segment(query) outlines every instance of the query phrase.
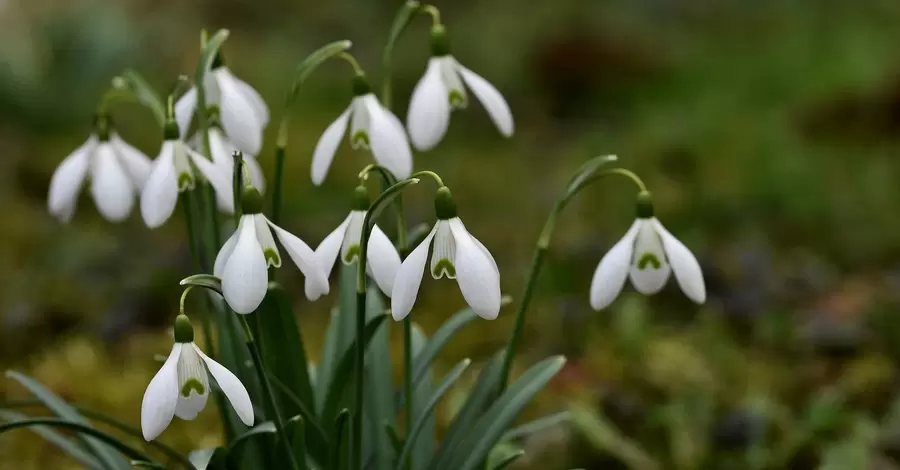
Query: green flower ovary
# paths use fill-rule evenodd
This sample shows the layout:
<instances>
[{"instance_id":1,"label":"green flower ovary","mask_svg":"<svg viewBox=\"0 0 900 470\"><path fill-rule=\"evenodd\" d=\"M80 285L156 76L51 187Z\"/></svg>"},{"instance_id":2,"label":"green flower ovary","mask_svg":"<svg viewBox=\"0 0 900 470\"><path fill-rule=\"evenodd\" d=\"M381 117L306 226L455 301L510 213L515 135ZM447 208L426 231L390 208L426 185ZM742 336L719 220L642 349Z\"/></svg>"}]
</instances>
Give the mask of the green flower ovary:
<instances>
[{"instance_id":1,"label":"green flower ovary","mask_svg":"<svg viewBox=\"0 0 900 470\"><path fill-rule=\"evenodd\" d=\"M350 246L342 260L344 264L350 264L357 260L361 252L359 244L354 244Z\"/></svg>"},{"instance_id":2,"label":"green flower ovary","mask_svg":"<svg viewBox=\"0 0 900 470\"><path fill-rule=\"evenodd\" d=\"M654 253L646 252L641 255L636 264L638 269L642 270L646 269L647 265L652 265L653 270L659 270L662 266L662 262Z\"/></svg>"},{"instance_id":3,"label":"green flower ovary","mask_svg":"<svg viewBox=\"0 0 900 470\"><path fill-rule=\"evenodd\" d=\"M199 395L203 395L205 392L205 388L202 382L198 379L194 377L189 377L183 384L181 388L181 395L186 398L190 396L191 391L195 391Z\"/></svg>"},{"instance_id":4,"label":"green flower ovary","mask_svg":"<svg viewBox=\"0 0 900 470\"><path fill-rule=\"evenodd\" d=\"M441 277L443 273L446 273L449 278L455 278L456 275L455 266L449 259L443 258L436 263L432 272L433 277L437 278Z\"/></svg>"}]
</instances>

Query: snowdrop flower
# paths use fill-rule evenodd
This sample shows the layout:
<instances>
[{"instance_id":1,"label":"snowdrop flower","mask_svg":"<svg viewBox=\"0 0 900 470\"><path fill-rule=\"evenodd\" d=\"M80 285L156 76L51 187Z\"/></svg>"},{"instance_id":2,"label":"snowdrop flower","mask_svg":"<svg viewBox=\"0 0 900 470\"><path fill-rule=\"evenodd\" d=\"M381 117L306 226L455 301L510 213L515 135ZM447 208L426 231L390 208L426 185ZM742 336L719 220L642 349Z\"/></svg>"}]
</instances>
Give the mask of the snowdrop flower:
<instances>
[{"instance_id":1,"label":"snowdrop flower","mask_svg":"<svg viewBox=\"0 0 900 470\"><path fill-rule=\"evenodd\" d=\"M135 195L142 190L150 172L151 162L147 156L121 139L111 128L111 124L107 116L98 116L95 121L95 131L86 142L66 157L53 174L49 188L48 203L49 212L62 222L70 221L76 210L78 196L85 180L90 179L90 190L97 207L103 217L112 222L122 221L129 216L133 207Z\"/></svg>"},{"instance_id":2,"label":"snowdrop flower","mask_svg":"<svg viewBox=\"0 0 900 470\"><path fill-rule=\"evenodd\" d=\"M223 366L207 356L193 343L194 335L192 325L186 316L182 314L176 318L174 332L175 343L165 363L149 384L144 394L141 409L141 425L143 436L148 442L158 437L167 427L175 416L185 420L192 420L205 408L210 391L209 376L213 377L243 423L250 427L254 421L253 407L247 390L236 376Z\"/></svg>"},{"instance_id":3,"label":"snowdrop flower","mask_svg":"<svg viewBox=\"0 0 900 470\"><path fill-rule=\"evenodd\" d=\"M317 259L327 278L330 274L338 254L343 263L349 265L358 259L361 252L359 243L362 235L364 219L370 204L367 189L363 186L358 186L355 195L354 208L345 220L320 243L315 252ZM377 225L374 225L367 243L367 262L366 266L368 274L373 277L380 290L390 298L395 278L401 263L399 253L386 235ZM310 279L307 277L307 293L310 289Z\"/></svg>"},{"instance_id":4,"label":"snowdrop flower","mask_svg":"<svg viewBox=\"0 0 900 470\"><path fill-rule=\"evenodd\" d=\"M315 253L308 245L297 237L272 223L261 213L262 199L258 191L251 187L246 187L243 192L242 197L243 214L236 230L219 251L214 264L214 275L222 279L222 290L226 301L236 313L247 314L255 311L266 295L268 283L268 267L281 267L281 258L272 231L285 249L290 257L306 277L307 286L306 295L309 300L314 300L329 292L329 285L324 272L318 264Z\"/></svg>"},{"instance_id":5,"label":"snowdrop flower","mask_svg":"<svg viewBox=\"0 0 900 470\"><path fill-rule=\"evenodd\" d=\"M353 83L354 97L349 107L328 127L320 138L315 148L312 163L311 174L313 183L318 186L323 182L333 160L335 152L347 130L348 122L350 127L350 142L352 148L370 149L376 162L389 170L398 179L408 178L412 170L412 155L404 129L398 118L389 110L383 107L362 75L357 75Z\"/></svg>"},{"instance_id":6,"label":"snowdrop flower","mask_svg":"<svg viewBox=\"0 0 900 470\"><path fill-rule=\"evenodd\" d=\"M508 138L514 133L514 124L512 115L508 105L498 90L485 79L463 66L450 53L445 31L442 25L437 25L432 28L432 56L429 60L426 71L414 89L407 114L407 126L412 143L417 149L425 151L431 149L437 145L446 133L449 123L451 111L467 107L467 96L464 83L482 104L501 134Z\"/></svg>"},{"instance_id":7,"label":"snowdrop flower","mask_svg":"<svg viewBox=\"0 0 900 470\"><path fill-rule=\"evenodd\" d=\"M693 254L662 225L653 215L653 208L649 193L644 192L639 195L637 219L621 240L602 258L594 274L591 286L590 297L591 306L596 310L601 310L610 304L620 293L628 276L637 291L646 295L654 294L661 290L669 278L670 274L674 273L677 283L688 298L699 304L705 302L706 290L700 266Z\"/></svg>"},{"instance_id":8,"label":"snowdrop flower","mask_svg":"<svg viewBox=\"0 0 900 470\"><path fill-rule=\"evenodd\" d=\"M406 317L410 312L415 301L423 276L423 272L428 256L429 249L433 244L430 269L433 278L438 279L444 276L450 279L456 279L463 296L470 307L481 317L489 320L497 318L501 304L501 297L498 268L494 259L488 250L466 230L461 220L457 217L455 204L448 188L442 186L436 195L435 204L437 221L433 229L402 263L397 273L393 288L391 305L393 318L398 321Z\"/></svg>"},{"instance_id":9,"label":"snowdrop flower","mask_svg":"<svg viewBox=\"0 0 900 470\"><path fill-rule=\"evenodd\" d=\"M258 92L252 87L235 76L221 61L221 56L217 56L209 72L205 76L205 88L207 105L216 105L220 112L223 128L241 151L256 155L261 151L263 129L268 125L269 113L267 106ZM197 89L193 87L178 100L175 106L175 114L182 135L186 135L197 105Z\"/></svg>"}]
</instances>

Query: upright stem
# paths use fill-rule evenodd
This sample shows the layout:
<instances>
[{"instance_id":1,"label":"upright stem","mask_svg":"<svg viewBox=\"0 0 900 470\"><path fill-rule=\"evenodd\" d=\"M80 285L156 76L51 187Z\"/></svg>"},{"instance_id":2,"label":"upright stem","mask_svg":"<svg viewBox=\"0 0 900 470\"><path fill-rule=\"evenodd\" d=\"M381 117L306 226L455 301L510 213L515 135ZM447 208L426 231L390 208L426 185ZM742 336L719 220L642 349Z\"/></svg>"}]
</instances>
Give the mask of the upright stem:
<instances>
[{"instance_id":1,"label":"upright stem","mask_svg":"<svg viewBox=\"0 0 900 470\"><path fill-rule=\"evenodd\" d=\"M251 354L252 360L267 399L270 408L273 414L276 427L278 432L276 439L279 440L287 457L290 462L292 470L300 470L290 444L287 438L284 421L267 375L264 366L262 359L246 319L244 315L238 315L245 333L246 339L246 344Z\"/></svg>"},{"instance_id":2,"label":"upright stem","mask_svg":"<svg viewBox=\"0 0 900 470\"><path fill-rule=\"evenodd\" d=\"M281 145L277 145L275 152L275 176L272 193L272 222L277 225L280 224L280 220L282 201L282 182L286 148Z\"/></svg>"}]
</instances>

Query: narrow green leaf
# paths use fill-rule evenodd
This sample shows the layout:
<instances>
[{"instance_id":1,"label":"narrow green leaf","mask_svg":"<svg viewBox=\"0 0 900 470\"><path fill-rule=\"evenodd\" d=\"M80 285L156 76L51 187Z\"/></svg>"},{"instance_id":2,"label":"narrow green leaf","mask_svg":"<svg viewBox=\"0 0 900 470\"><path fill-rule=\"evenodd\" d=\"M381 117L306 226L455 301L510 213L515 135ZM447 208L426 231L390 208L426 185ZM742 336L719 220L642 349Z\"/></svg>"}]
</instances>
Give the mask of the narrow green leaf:
<instances>
[{"instance_id":1,"label":"narrow green leaf","mask_svg":"<svg viewBox=\"0 0 900 470\"><path fill-rule=\"evenodd\" d=\"M165 122L165 105L158 95L144 78L137 72L131 69L127 69L122 73L121 78L127 88L141 104L148 108L161 127Z\"/></svg>"},{"instance_id":2,"label":"narrow green leaf","mask_svg":"<svg viewBox=\"0 0 900 470\"><path fill-rule=\"evenodd\" d=\"M586 162L574 173L572 178L567 186L566 195L563 199L569 199L593 176L603 167L607 164L617 160L616 155L604 155L592 158Z\"/></svg>"},{"instance_id":3,"label":"narrow green leaf","mask_svg":"<svg viewBox=\"0 0 900 470\"><path fill-rule=\"evenodd\" d=\"M220 48L229 35L229 31L225 29L220 29L207 41L201 53L197 68L195 75L195 85L202 86L205 82L205 75L210 69L218 53Z\"/></svg>"},{"instance_id":4,"label":"narrow green leaf","mask_svg":"<svg viewBox=\"0 0 900 470\"><path fill-rule=\"evenodd\" d=\"M305 446L308 452L316 462L325 462L327 458L327 451L328 441L324 429L318 424L316 415L310 410L282 383L274 377L270 377L270 381L275 387L279 389L286 398L292 401L302 412L293 418L303 417L304 423Z\"/></svg>"},{"instance_id":5,"label":"narrow green leaf","mask_svg":"<svg viewBox=\"0 0 900 470\"><path fill-rule=\"evenodd\" d=\"M462 408L454 418L450 427L446 433L435 457L432 461L432 467L436 470L442 469L457 470L448 466L462 444L471 431L477 420L483 413L499 386L504 355L504 351L497 351L486 364L480 373Z\"/></svg>"},{"instance_id":6,"label":"narrow green leaf","mask_svg":"<svg viewBox=\"0 0 900 470\"><path fill-rule=\"evenodd\" d=\"M73 440L68 438L48 427L44 426L32 426L29 429L60 449L86 468L96 470L104 470L103 466L94 456L87 452ZM7 422L23 421L33 418L23 414L4 410L0 410L0 418Z\"/></svg>"},{"instance_id":7,"label":"narrow green leaf","mask_svg":"<svg viewBox=\"0 0 900 470\"><path fill-rule=\"evenodd\" d=\"M352 42L348 40L340 40L326 44L309 55L296 67L294 74L294 79L289 97L288 105L292 104L300 87L307 78L321 65L329 59L347 50L352 46Z\"/></svg>"},{"instance_id":8,"label":"narrow green leaf","mask_svg":"<svg viewBox=\"0 0 900 470\"><path fill-rule=\"evenodd\" d=\"M425 344L421 351L414 356L413 365L413 383L419 383L423 378L425 374L431 366L433 361L454 335L478 316L472 309L467 308L457 312L441 326Z\"/></svg>"},{"instance_id":9,"label":"narrow green leaf","mask_svg":"<svg viewBox=\"0 0 900 470\"><path fill-rule=\"evenodd\" d=\"M148 468L162 470L167 470L167 467L163 466L163 465L152 462L140 460L133 460L129 463L132 467L141 468Z\"/></svg>"},{"instance_id":10,"label":"narrow green leaf","mask_svg":"<svg viewBox=\"0 0 900 470\"><path fill-rule=\"evenodd\" d=\"M374 454L376 468L388 468L392 466L394 453L388 436L383 432L385 424L393 425L395 421L395 416L393 412L393 378L391 362L390 339L390 322L383 322L382 326L376 331L368 346L365 359L366 389L364 424L370 438L367 442L371 443L369 451ZM385 311L385 305L381 294L377 287L370 286L367 296L366 319L370 320Z\"/></svg>"},{"instance_id":11,"label":"narrow green leaf","mask_svg":"<svg viewBox=\"0 0 900 470\"><path fill-rule=\"evenodd\" d=\"M425 238L430 232L433 226L426 223L420 223L411 229L408 233L407 238L409 247L415 247L419 245Z\"/></svg>"},{"instance_id":12,"label":"narrow green leaf","mask_svg":"<svg viewBox=\"0 0 900 470\"><path fill-rule=\"evenodd\" d=\"M389 34L387 42L383 50L382 59L383 89L381 99L382 104L389 109L391 108L392 95L391 80L392 63L393 51L396 43L405 29L414 17L420 6L419 1L408 0L401 8L395 16Z\"/></svg>"},{"instance_id":13,"label":"narrow green leaf","mask_svg":"<svg viewBox=\"0 0 900 470\"><path fill-rule=\"evenodd\" d=\"M473 470L484 461L491 449L499 440L507 428L529 402L561 369L565 362L565 358L560 355L543 360L529 369L508 388L476 423L475 427L465 440L456 454L454 461L459 462L456 466L451 464L451 468L462 470Z\"/></svg>"},{"instance_id":14,"label":"narrow green leaf","mask_svg":"<svg viewBox=\"0 0 900 470\"><path fill-rule=\"evenodd\" d=\"M333 308L330 314L330 320L326 330L325 339L320 356L319 362L316 367L314 391L315 395L316 411L321 414L334 365L337 361L341 325L339 308ZM344 280L342 271L342 281ZM355 284L355 275L353 280Z\"/></svg>"},{"instance_id":15,"label":"narrow green leaf","mask_svg":"<svg viewBox=\"0 0 900 470\"><path fill-rule=\"evenodd\" d=\"M33 379L15 371L10 370L6 372L6 376L18 382L31 392L34 396L40 400L53 412L58 416L67 420L87 427L91 427L89 422L84 418L71 406L44 386ZM110 449L108 445L94 437L84 437L85 441L92 450L93 454L109 469L130 469L130 464L117 453Z\"/></svg>"},{"instance_id":16,"label":"narrow green leaf","mask_svg":"<svg viewBox=\"0 0 900 470\"><path fill-rule=\"evenodd\" d=\"M350 444L345 438L348 433L348 425L350 414L349 410L344 407L337 415L334 426L334 435L329 470L340 470L344 468Z\"/></svg>"},{"instance_id":17,"label":"narrow green leaf","mask_svg":"<svg viewBox=\"0 0 900 470\"><path fill-rule=\"evenodd\" d=\"M72 430L91 437L96 442L101 442L108 445L133 460L156 462L140 451L133 448L111 435L93 428L86 424L70 420L58 418L33 418L25 420L12 422L0 425L0 434L20 428L26 428L34 426L43 426L58 427ZM123 459L122 462L127 466L121 468L131 468L129 462ZM110 468L119 468L117 467L107 467ZM117 457L121 458L118 454Z\"/></svg>"},{"instance_id":18,"label":"narrow green leaf","mask_svg":"<svg viewBox=\"0 0 900 470\"><path fill-rule=\"evenodd\" d=\"M213 291L223 297L221 280L216 276L208 274L196 274L183 279L178 283L182 286L202 287Z\"/></svg>"},{"instance_id":19,"label":"narrow green leaf","mask_svg":"<svg viewBox=\"0 0 900 470\"><path fill-rule=\"evenodd\" d=\"M516 452L507 456L492 466L490 470L502 470L508 467L525 454L525 450L520 450Z\"/></svg>"},{"instance_id":20,"label":"narrow green leaf","mask_svg":"<svg viewBox=\"0 0 900 470\"><path fill-rule=\"evenodd\" d=\"M537 419L507 431L503 436L502 441L513 440L528 436L563 423L566 423L570 417L568 411L563 411Z\"/></svg>"},{"instance_id":21,"label":"narrow green leaf","mask_svg":"<svg viewBox=\"0 0 900 470\"><path fill-rule=\"evenodd\" d=\"M524 450L508 441L502 441L490 451L486 468L493 470L498 470L503 469L510 465L524 454Z\"/></svg>"},{"instance_id":22,"label":"narrow green leaf","mask_svg":"<svg viewBox=\"0 0 900 470\"><path fill-rule=\"evenodd\" d=\"M305 432L305 423L304 419L301 415L297 415L289 419L285 424L286 428L290 431L290 435L283 438L291 438L292 448L298 464L298 470L308 470L306 455L307 457L307 450Z\"/></svg>"},{"instance_id":23,"label":"narrow green leaf","mask_svg":"<svg viewBox=\"0 0 900 470\"><path fill-rule=\"evenodd\" d=\"M374 222L384 209L390 205L390 203L400 195L402 190L408 186L419 182L419 178L412 178L400 181L384 191L372 202L366 217L370 222L370 224Z\"/></svg>"},{"instance_id":24,"label":"narrow green leaf","mask_svg":"<svg viewBox=\"0 0 900 470\"><path fill-rule=\"evenodd\" d=\"M388 423L384 423L384 431L388 438L392 448L393 453L392 458L394 458L401 453L404 445L404 440L400 437L396 427Z\"/></svg>"},{"instance_id":25,"label":"narrow green leaf","mask_svg":"<svg viewBox=\"0 0 900 470\"><path fill-rule=\"evenodd\" d=\"M451 371L447 373L425 405L421 413L418 414L412 430L409 431L407 440L397 460L396 470L402 470L405 466L407 456L414 448L420 432L429 418L433 417L434 408L450 388L459 378L472 361L468 359L464 359L457 364ZM433 439L434 435L426 435L422 438L429 439Z\"/></svg>"},{"instance_id":26,"label":"narrow green leaf","mask_svg":"<svg viewBox=\"0 0 900 470\"><path fill-rule=\"evenodd\" d=\"M239 448L248 442L251 438L266 434L273 434L277 432L275 424L270 421L266 421L255 426L235 438L232 442L228 443L227 453L229 457Z\"/></svg>"},{"instance_id":27,"label":"narrow green leaf","mask_svg":"<svg viewBox=\"0 0 900 470\"><path fill-rule=\"evenodd\" d=\"M406 409L412 409L412 427L415 427L415 423L424 417L424 422L416 433L417 437L414 443L410 461L411 470L424 470L428 468L427 464L432 458L434 454L435 440L437 429L437 422L433 413L427 413L427 405L435 391L434 378L432 369L428 368L420 381L414 382L413 401L412 406ZM420 355L429 341L427 336L416 323L412 323L411 352L414 359ZM405 444L410 444L409 433Z\"/></svg>"}]
</instances>

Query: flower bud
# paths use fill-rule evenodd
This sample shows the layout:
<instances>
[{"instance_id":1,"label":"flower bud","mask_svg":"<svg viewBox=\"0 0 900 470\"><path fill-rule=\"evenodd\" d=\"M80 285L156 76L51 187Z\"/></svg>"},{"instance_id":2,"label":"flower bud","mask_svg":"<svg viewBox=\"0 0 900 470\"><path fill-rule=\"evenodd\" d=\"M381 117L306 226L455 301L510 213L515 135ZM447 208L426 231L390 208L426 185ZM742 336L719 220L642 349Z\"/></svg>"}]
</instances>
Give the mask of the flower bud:
<instances>
[{"instance_id":1,"label":"flower bud","mask_svg":"<svg viewBox=\"0 0 900 470\"><path fill-rule=\"evenodd\" d=\"M643 191L638 194L637 199L637 218L644 219L648 219L654 217L654 209L652 201L651 193L647 191Z\"/></svg>"},{"instance_id":2,"label":"flower bud","mask_svg":"<svg viewBox=\"0 0 900 470\"><path fill-rule=\"evenodd\" d=\"M371 87L366 79L364 74L358 72L354 77L352 81L352 87L353 95L357 97L360 96L366 95L371 93Z\"/></svg>"},{"instance_id":3,"label":"flower bud","mask_svg":"<svg viewBox=\"0 0 900 470\"><path fill-rule=\"evenodd\" d=\"M192 343L194 340L194 331L191 323L187 316L182 313L176 317L174 325L174 340L178 343Z\"/></svg>"},{"instance_id":4,"label":"flower bud","mask_svg":"<svg viewBox=\"0 0 900 470\"><path fill-rule=\"evenodd\" d=\"M457 217L457 211L455 201L453 200L452 195L448 187L442 186L437 191L435 197L435 211L436 215L439 220L448 220Z\"/></svg>"},{"instance_id":5,"label":"flower bud","mask_svg":"<svg viewBox=\"0 0 900 470\"><path fill-rule=\"evenodd\" d=\"M248 185L243 188L241 199L243 214L258 214L262 212L263 198L257 189L251 185Z\"/></svg>"},{"instance_id":6,"label":"flower bud","mask_svg":"<svg viewBox=\"0 0 900 470\"><path fill-rule=\"evenodd\" d=\"M367 211L369 208L371 203L369 198L368 189L364 186L361 185L356 187L354 193L353 210L358 211Z\"/></svg>"},{"instance_id":7,"label":"flower bud","mask_svg":"<svg viewBox=\"0 0 900 470\"><path fill-rule=\"evenodd\" d=\"M448 40L445 28L442 24L439 24L432 26L430 36L432 56L439 57L450 55L449 39Z\"/></svg>"}]
</instances>

